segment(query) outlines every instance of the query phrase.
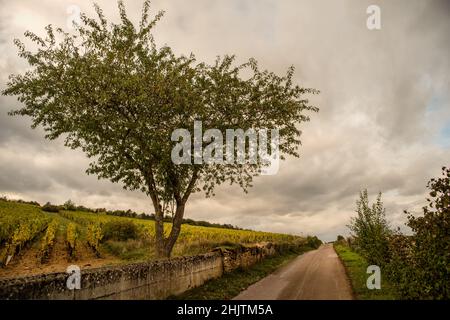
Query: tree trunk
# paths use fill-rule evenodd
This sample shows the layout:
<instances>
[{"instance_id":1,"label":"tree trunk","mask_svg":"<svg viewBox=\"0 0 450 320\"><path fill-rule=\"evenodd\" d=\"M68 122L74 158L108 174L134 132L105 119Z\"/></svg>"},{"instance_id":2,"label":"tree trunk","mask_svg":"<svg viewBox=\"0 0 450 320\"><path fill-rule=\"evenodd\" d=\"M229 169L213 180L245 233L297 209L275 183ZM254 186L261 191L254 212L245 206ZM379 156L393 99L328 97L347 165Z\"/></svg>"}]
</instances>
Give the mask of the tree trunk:
<instances>
[{"instance_id":1,"label":"tree trunk","mask_svg":"<svg viewBox=\"0 0 450 320\"><path fill-rule=\"evenodd\" d=\"M181 226L183 219L185 207L185 203L179 203L181 204L177 204L177 209L176 207L175 215L173 219L171 231L169 236L165 241L165 254L167 258L169 258L171 254L173 248L177 240L181 230Z\"/></svg>"},{"instance_id":2,"label":"tree trunk","mask_svg":"<svg viewBox=\"0 0 450 320\"><path fill-rule=\"evenodd\" d=\"M159 204L155 204L157 205L154 205L155 211L155 236L156 252L158 257L163 257L165 256L164 245L164 240L165 242L164 235L164 214Z\"/></svg>"},{"instance_id":3,"label":"tree trunk","mask_svg":"<svg viewBox=\"0 0 450 320\"><path fill-rule=\"evenodd\" d=\"M181 195L178 186L175 178L174 180L173 186L177 186L174 189L174 196L176 203L175 215L172 220L172 227L167 240L164 235L164 211L160 204L156 191L152 175L149 176L149 191L155 210L155 235L157 256L160 257L170 258L171 253L180 233L185 209L185 205L189 196L194 188L198 177L198 170L195 169L188 185L183 195Z\"/></svg>"},{"instance_id":4,"label":"tree trunk","mask_svg":"<svg viewBox=\"0 0 450 320\"><path fill-rule=\"evenodd\" d=\"M180 233L185 209L185 203L180 203L182 204L177 204L177 206L173 220L171 231L167 239L164 236L164 213L161 208L155 207L155 231L156 253L159 258L170 258L171 253L173 248Z\"/></svg>"}]
</instances>

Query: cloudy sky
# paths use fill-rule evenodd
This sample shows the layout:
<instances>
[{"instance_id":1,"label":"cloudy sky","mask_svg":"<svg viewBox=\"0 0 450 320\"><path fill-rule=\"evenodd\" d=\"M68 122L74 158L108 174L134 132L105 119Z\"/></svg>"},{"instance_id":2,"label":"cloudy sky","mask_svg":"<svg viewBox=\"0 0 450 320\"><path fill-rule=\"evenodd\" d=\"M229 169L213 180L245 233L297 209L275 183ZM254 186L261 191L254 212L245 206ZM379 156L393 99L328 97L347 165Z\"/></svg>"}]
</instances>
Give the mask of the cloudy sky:
<instances>
[{"instance_id":1,"label":"cloudy sky","mask_svg":"<svg viewBox=\"0 0 450 320\"><path fill-rule=\"evenodd\" d=\"M395 226L402 226L405 220L403 209L417 210L425 204L426 184L430 178L439 174L441 165L450 165L450 2L443 0L348 1L286 0L180 0L153 1L153 11L166 10L165 16L155 29L157 44L167 44L180 54L196 53L197 59L212 62L217 55L236 54L240 62L254 56L264 68L283 74L290 65L296 66L295 78L299 85L319 89L322 93L311 100L320 108L320 113L311 115L311 122L303 125L301 157L282 162L278 175L258 177L248 195L236 187L222 186L216 191L217 197L205 199L202 194L195 194L188 203L186 215L191 218L232 224L251 229L300 234L316 234L324 240L334 240L337 234L347 234L346 225L353 214L359 190L367 188L372 199L382 191L389 221ZM0 194L13 198L61 203L68 199L87 206L152 212L151 201L138 192L124 191L121 186L84 174L89 161L82 153L65 148L61 140L46 142L41 129L31 130L29 119L9 117L6 112L19 106L14 97L0 97ZM0 15L0 89L4 89L9 74L23 72L28 66L17 57L17 51L12 42L14 38L22 38L27 29L42 35L46 24L52 24L66 28L74 7L93 14L92 1L21 0L13 1L2 0ZM368 30L366 9L371 3L381 7L381 30ZM118 13L114 1L98 0L109 19L118 20ZM141 8L141 1L125 1L130 16L137 21Z\"/></svg>"}]
</instances>

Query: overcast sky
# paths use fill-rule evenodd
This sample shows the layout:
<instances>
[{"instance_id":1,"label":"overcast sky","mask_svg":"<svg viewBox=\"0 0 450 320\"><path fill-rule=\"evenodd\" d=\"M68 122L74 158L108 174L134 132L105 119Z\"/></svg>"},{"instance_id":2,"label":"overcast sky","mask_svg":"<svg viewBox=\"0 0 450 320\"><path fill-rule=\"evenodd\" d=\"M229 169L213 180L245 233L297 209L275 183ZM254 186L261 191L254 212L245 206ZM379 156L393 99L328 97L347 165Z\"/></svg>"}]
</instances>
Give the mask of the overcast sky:
<instances>
[{"instance_id":1,"label":"overcast sky","mask_svg":"<svg viewBox=\"0 0 450 320\"><path fill-rule=\"evenodd\" d=\"M387 208L387 217L393 226L402 226L406 220L402 209L417 210L425 204L426 184L429 178L440 174L440 166L450 165L450 2L445 0L337 1L201 0L153 1L153 13L162 9L167 12L155 30L157 44L169 44L177 53L188 54L192 52L201 60L212 62L217 55L236 54L240 62L254 56L262 67L283 74L290 65L296 66L295 80L302 86L319 89L322 93L311 100L321 109L319 113L311 115L311 122L303 125L301 157L282 161L278 175L258 177L248 195L237 187L223 186L217 189L217 197L205 199L202 194L196 194L188 201L186 217L230 224L258 230L317 235L326 241L335 239L337 234L348 234L346 226L354 212L359 190L367 188L372 201L380 190ZM84 174L89 161L82 153L65 148L61 140L46 142L41 129L31 130L29 119L8 116L6 112L20 106L14 97L0 97L0 195L44 202L62 203L69 198L85 206L153 212L151 202L142 193L125 191L121 186ZM2 0L0 15L0 89L4 89L9 74L23 72L28 67L18 56L12 40L21 37L27 29L43 35L45 25L52 24L66 28L72 4L93 15L92 1L27 0L9 1ZM366 9L371 3L381 7L381 30L368 30ZM97 1L111 20L119 19L115 1ZM136 22L141 10L142 1L125 1L129 14Z\"/></svg>"}]
</instances>

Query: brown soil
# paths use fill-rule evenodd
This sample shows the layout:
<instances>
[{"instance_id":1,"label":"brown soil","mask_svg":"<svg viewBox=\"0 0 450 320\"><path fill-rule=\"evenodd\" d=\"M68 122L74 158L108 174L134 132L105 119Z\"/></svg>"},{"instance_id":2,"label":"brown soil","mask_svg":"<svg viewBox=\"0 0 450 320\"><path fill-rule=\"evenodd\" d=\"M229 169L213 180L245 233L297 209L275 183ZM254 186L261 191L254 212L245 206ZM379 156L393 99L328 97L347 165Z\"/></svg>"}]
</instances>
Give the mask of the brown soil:
<instances>
[{"instance_id":1,"label":"brown soil","mask_svg":"<svg viewBox=\"0 0 450 320\"><path fill-rule=\"evenodd\" d=\"M62 237L58 238L48 260L42 264L40 260L41 255L37 243L30 247L21 251L18 255L16 255L6 267L0 268L0 279L36 275L44 273L61 272L65 272L68 265L78 265L82 270L92 268L120 263L120 260L110 255L102 253L100 259L88 246L81 242L78 243L76 257L73 259L69 257L64 241Z\"/></svg>"}]
</instances>

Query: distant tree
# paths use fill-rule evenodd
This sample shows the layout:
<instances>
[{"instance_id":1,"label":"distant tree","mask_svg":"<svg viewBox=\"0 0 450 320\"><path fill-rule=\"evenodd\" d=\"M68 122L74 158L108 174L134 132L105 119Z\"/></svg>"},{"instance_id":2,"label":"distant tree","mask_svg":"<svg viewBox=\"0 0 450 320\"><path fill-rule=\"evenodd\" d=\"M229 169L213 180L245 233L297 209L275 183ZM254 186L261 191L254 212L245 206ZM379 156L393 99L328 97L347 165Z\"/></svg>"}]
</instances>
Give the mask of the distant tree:
<instances>
[{"instance_id":1,"label":"distant tree","mask_svg":"<svg viewBox=\"0 0 450 320\"><path fill-rule=\"evenodd\" d=\"M64 203L63 206L63 207L65 210L74 211L76 210L76 206L74 202L73 201L69 199L69 200Z\"/></svg>"},{"instance_id":2,"label":"distant tree","mask_svg":"<svg viewBox=\"0 0 450 320\"><path fill-rule=\"evenodd\" d=\"M186 203L191 194L202 190L211 197L216 186L225 182L236 183L246 192L254 177L261 173L264 163L214 165L206 164L175 165L171 160L171 152L175 144L170 138L175 129L193 128L195 120L202 121L203 129L218 129L225 137L226 129L279 129L280 153L298 157L297 147L300 143L300 123L310 120L305 111L318 111L303 96L318 91L293 85L293 67L289 68L286 75L280 76L259 68L256 60L251 59L246 63L236 66L234 56L219 57L213 64L197 63L194 56L176 56L169 46L157 47L150 32L164 13L160 12L149 21L149 1L145 1L139 26L136 28L127 16L123 2L118 1L121 23L109 25L100 7L95 4L98 20L81 15L81 22L74 34L68 34L58 27L56 31L63 40L58 42L52 25L46 27L47 35L44 39L29 31L24 34L40 47L36 52L27 51L24 44L16 39L15 43L19 49L19 56L27 60L31 68L23 74L12 75L3 94L17 96L24 106L10 114L32 117L32 127L42 126L46 132L46 138L53 139L63 136L67 147L83 150L92 161L86 172L116 182L121 182L126 189L141 190L151 198L155 214L156 251L161 256L169 256L180 232ZM163 224L165 213L172 210L174 215L170 234L165 238Z\"/></svg>"},{"instance_id":3,"label":"distant tree","mask_svg":"<svg viewBox=\"0 0 450 320\"><path fill-rule=\"evenodd\" d=\"M56 213L59 212L59 207L55 205L53 205L49 202L47 202L43 207L42 205L42 210L48 212Z\"/></svg>"},{"instance_id":4,"label":"distant tree","mask_svg":"<svg viewBox=\"0 0 450 320\"><path fill-rule=\"evenodd\" d=\"M352 233L352 235L355 239L354 243L361 253L367 260L370 263L381 265L385 264L389 259L389 237L392 233L387 222L385 215L385 210L381 198L381 194L380 192L375 203L370 206L368 196L367 190L360 192L360 199L356 202L357 208L356 207L357 216L351 219L350 225L348 226Z\"/></svg>"},{"instance_id":5,"label":"distant tree","mask_svg":"<svg viewBox=\"0 0 450 320\"><path fill-rule=\"evenodd\" d=\"M338 235L336 241L336 243L347 245L347 243L344 236L340 235Z\"/></svg>"},{"instance_id":6,"label":"distant tree","mask_svg":"<svg viewBox=\"0 0 450 320\"><path fill-rule=\"evenodd\" d=\"M311 247L311 248L315 249L319 248L322 244L322 241L316 236L307 236L306 240L307 246Z\"/></svg>"}]
</instances>

